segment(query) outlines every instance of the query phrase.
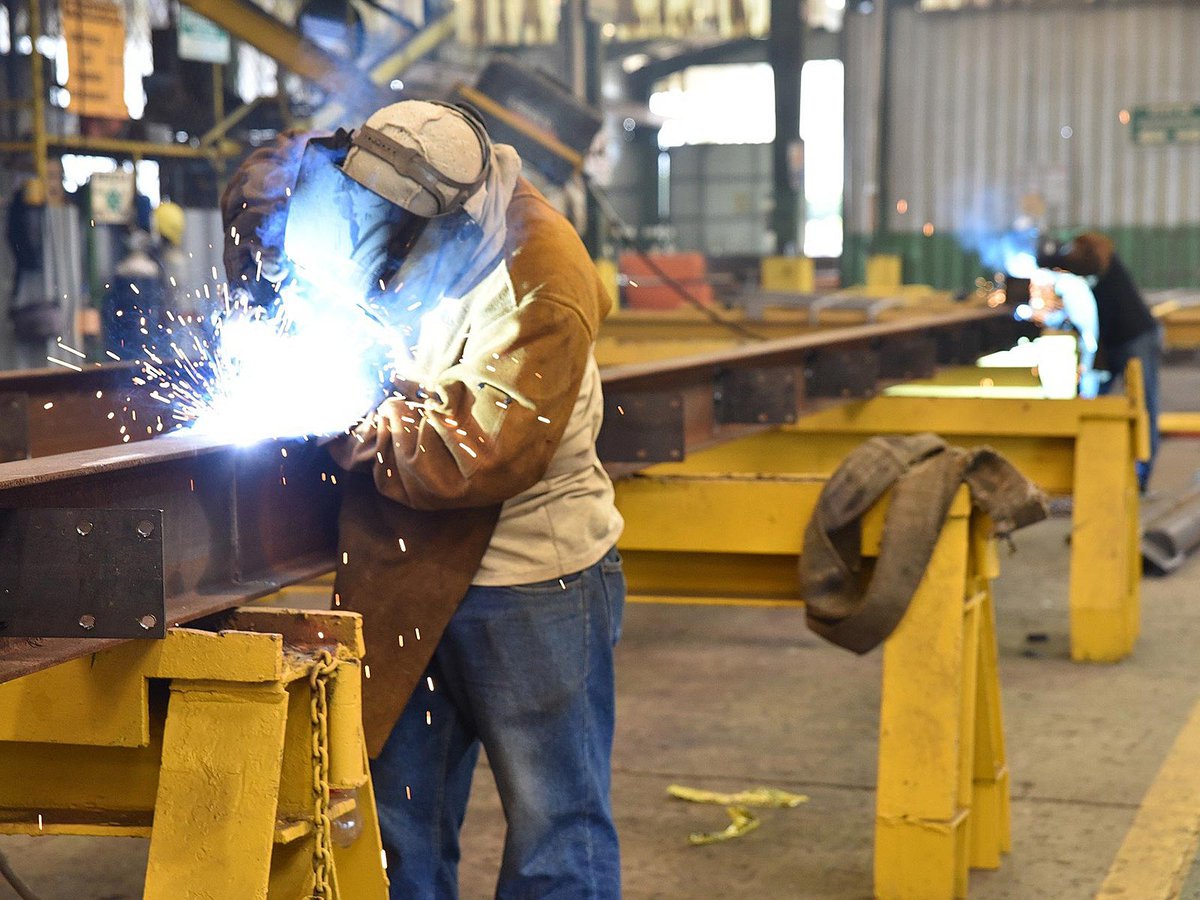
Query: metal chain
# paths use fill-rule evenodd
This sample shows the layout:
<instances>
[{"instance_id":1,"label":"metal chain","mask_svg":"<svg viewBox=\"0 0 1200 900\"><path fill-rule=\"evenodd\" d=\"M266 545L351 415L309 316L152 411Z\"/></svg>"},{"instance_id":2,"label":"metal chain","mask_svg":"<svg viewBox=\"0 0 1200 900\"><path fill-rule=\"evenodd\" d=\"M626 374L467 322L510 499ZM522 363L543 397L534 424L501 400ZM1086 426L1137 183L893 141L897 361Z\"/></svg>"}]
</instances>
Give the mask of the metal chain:
<instances>
[{"instance_id":1,"label":"metal chain","mask_svg":"<svg viewBox=\"0 0 1200 900\"><path fill-rule=\"evenodd\" d=\"M312 743L315 838L313 860L314 882L312 897L316 900L332 900L330 877L332 862L332 823L329 815L330 801L329 770L329 734L327 689L329 677L337 670L338 660L327 650L322 650L314 660L309 676L311 691L310 718L312 726Z\"/></svg>"}]
</instances>

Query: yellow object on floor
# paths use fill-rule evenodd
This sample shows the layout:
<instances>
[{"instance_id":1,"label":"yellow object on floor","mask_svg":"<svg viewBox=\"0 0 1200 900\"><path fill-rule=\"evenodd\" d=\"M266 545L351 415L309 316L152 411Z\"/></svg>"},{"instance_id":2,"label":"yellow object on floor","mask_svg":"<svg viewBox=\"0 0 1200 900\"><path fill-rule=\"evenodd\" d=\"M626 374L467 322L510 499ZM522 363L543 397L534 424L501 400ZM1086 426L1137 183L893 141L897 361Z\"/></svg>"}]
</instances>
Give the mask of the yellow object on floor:
<instances>
[{"instance_id":1,"label":"yellow object on floor","mask_svg":"<svg viewBox=\"0 0 1200 900\"><path fill-rule=\"evenodd\" d=\"M761 824L760 820L747 808L734 806L726 809L731 821L730 825L720 832L694 832L688 835L688 843L692 846L702 846L726 841L735 838L741 837L757 829Z\"/></svg>"},{"instance_id":2,"label":"yellow object on floor","mask_svg":"<svg viewBox=\"0 0 1200 900\"><path fill-rule=\"evenodd\" d=\"M770 787L759 787L731 794L686 787L681 785L670 785L667 790L672 797L690 802L705 803L728 806L734 805L764 808L793 808L809 801L808 795L796 794Z\"/></svg>"}]
</instances>

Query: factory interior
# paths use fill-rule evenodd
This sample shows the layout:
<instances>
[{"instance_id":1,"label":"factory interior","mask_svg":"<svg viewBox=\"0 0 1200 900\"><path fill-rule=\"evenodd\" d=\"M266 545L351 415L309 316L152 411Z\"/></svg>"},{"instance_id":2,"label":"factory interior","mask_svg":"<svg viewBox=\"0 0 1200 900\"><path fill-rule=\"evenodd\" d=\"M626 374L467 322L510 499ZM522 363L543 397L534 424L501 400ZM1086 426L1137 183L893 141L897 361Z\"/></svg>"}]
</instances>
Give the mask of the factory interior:
<instances>
[{"instance_id":1,"label":"factory interior","mask_svg":"<svg viewBox=\"0 0 1200 900\"><path fill-rule=\"evenodd\" d=\"M0 0L0 749L0 900L467 900L677 900L726 897L772 900L1200 900L1200 608L1200 331L1200 2L1162 0Z\"/></svg>"}]
</instances>

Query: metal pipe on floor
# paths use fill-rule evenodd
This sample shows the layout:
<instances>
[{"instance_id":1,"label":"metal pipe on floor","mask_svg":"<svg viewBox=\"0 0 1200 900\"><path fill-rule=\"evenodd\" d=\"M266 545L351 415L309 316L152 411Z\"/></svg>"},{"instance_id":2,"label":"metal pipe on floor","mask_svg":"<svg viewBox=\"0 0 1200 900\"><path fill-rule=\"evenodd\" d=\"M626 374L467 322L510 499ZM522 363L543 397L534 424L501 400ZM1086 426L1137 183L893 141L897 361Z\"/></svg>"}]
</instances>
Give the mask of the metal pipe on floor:
<instances>
[{"instance_id":1,"label":"metal pipe on floor","mask_svg":"<svg viewBox=\"0 0 1200 900\"><path fill-rule=\"evenodd\" d=\"M1181 567L1187 556L1200 546L1200 485L1187 492L1164 512L1147 523L1143 531L1141 546L1143 558L1156 573L1164 575L1172 574Z\"/></svg>"}]
</instances>

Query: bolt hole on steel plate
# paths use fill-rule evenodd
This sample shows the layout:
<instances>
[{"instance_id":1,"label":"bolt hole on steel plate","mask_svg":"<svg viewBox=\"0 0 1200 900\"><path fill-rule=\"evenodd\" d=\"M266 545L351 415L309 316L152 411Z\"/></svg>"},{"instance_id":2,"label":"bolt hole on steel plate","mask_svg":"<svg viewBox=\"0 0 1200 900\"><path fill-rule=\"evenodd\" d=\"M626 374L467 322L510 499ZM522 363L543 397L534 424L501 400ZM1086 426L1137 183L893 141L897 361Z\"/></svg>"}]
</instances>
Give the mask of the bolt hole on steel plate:
<instances>
[{"instance_id":1,"label":"bolt hole on steel plate","mask_svg":"<svg viewBox=\"0 0 1200 900\"><path fill-rule=\"evenodd\" d=\"M68 637L109 638L165 637L165 600L161 510L51 509L0 509L0 616L6 636L32 638Z\"/></svg>"}]
</instances>

